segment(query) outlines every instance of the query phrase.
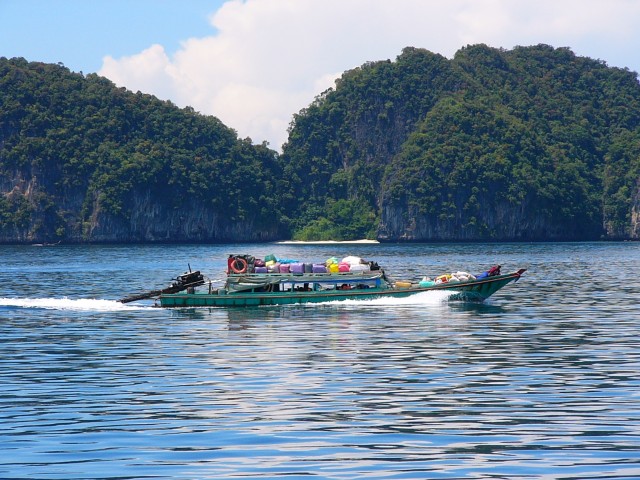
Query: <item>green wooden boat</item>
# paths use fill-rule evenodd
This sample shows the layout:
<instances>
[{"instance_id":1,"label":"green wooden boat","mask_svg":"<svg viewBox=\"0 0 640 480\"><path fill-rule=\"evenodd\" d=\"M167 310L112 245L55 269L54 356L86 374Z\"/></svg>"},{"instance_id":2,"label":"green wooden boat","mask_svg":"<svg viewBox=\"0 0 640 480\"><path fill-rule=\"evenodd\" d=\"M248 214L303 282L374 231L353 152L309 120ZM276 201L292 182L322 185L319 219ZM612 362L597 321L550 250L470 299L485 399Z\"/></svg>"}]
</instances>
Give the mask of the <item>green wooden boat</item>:
<instances>
[{"instance_id":1,"label":"green wooden boat","mask_svg":"<svg viewBox=\"0 0 640 480\"><path fill-rule=\"evenodd\" d=\"M217 289L212 288L211 283L202 287L186 287L187 292L173 293L162 293L157 297L160 307L246 307L328 302L347 300L361 300L383 298L402 298L424 292L445 290L452 292L450 299L479 302L483 301L508 284L518 280L526 269L521 269L512 273L495 275L464 281L456 281L423 286L419 283L407 282L392 282L382 270L328 273L234 273L230 268L224 287Z\"/></svg>"}]
</instances>

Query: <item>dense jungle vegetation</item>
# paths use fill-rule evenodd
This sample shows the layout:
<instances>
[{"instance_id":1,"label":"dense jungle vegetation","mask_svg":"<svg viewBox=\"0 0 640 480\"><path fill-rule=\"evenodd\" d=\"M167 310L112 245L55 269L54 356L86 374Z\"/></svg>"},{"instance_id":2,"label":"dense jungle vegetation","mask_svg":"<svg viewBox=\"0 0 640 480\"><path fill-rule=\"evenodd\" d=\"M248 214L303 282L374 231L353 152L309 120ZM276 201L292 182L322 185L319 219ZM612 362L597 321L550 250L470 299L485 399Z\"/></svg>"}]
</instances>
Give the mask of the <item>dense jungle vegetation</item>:
<instances>
[{"instance_id":1,"label":"dense jungle vegetation","mask_svg":"<svg viewBox=\"0 0 640 480\"><path fill-rule=\"evenodd\" d=\"M255 228L267 227L277 217L278 196L274 182L282 175L276 153L264 145L253 145L250 139L240 140L234 131L221 123L217 118L200 115L190 108L182 109L149 95L130 92L95 74L84 76L59 65L29 63L23 59L0 59L0 170L3 195L0 199L0 231L18 232L25 229L45 233L48 240L65 239L78 227L88 241L87 226L98 214L130 218L132 195L142 190L148 191L155 203L172 210L198 203L222 213L229 222L251 222Z\"/></svg>"},{"instance_id":2,"label":"dense jungle vegetation","mask_svg":"<svg viewBox=\"0 0 640 480\"><path fill-rule=\"evenodd\" d=\"M424 50L407 47L395 61L372 62L345 73L336 85L295 117L283 155L286 178L292 179L288 210L304 205L294 219L301 237L314 237L329 224L339 223L353 215L377 220L360 226L356 235L374 235L392 240L562 239L637 238L638 189L640 178L640 87L635 72L607 67L603 62L575 56L569 49L545 46L521 47L508 51L477 45L461 49L452 60Z\"/></svg>"},{"instance_id":3,"label":"dense jungle vegetation","mask_svg":"<svg viewBox=\"0 0 640 480\"><path fill-rule=\"evenodd\" d=\"M198 226L186 231L170 225L162 241L247 241L285 239L333 239L378 238L391 241L474 240L568 240L640 238L640 88L636 73L576 55L568 49L542 45L504 50L478 45L463 48L450 60L422 49L407 48L393 61L371 62L344 73L334 86L294 116L282 154L243 138L214 117L205 116L144 94L129 92L96 75L73 73L63 66L0 58L0 242L98 241L96 225L122 230L121 240L158 241L140 221L142 208L167 216L176 212L190 226L214 217L214 231Z\"/></svg>"}]
</instances>

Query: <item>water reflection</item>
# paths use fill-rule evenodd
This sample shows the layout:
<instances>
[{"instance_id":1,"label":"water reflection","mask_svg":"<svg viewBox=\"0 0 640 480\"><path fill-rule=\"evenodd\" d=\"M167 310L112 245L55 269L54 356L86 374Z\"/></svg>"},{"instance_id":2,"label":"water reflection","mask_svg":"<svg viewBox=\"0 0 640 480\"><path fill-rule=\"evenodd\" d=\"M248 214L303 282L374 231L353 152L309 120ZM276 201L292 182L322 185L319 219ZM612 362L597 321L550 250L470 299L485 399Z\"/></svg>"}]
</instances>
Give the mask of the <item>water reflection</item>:
<instances>
[{"instance_id":1,"label":"water reflection","mask_svg":"<svg viewBox=\"0 0 640 480\"><path fill-rule=\"evenodd\" d=\"M37 262L32 263L36 306L17 306L15 300L0 307L0 415L0 478L82 479L87 478L337 478L638 478L640 467L640 408L640 346L637 340L640 318L635 277L640 255L633 256L621 245L485 245L450 246L392 246L377 255L374 246L368 254L398 270L411 259L416 273L439 271L461 262L481 266L489 255L530 269L520 282L486 304L452 303L434 296L400 304L334 304L243 309L202 308L181 310L145 308L121 309L113 303L90 302L85 295L111 284L119 262L130 262L125 247L86 252L86 261L105 262L86 274L67 257L48 258L42 269L58 282L74 277L84 286L64 307L58 287L37 276ZM182 265L190 249L141 249L134 266L142 279L154 278ZM92 300L120 298L121 285ZM7 257L3 282L19 264ZM618 283L595 273L616 268ZM328 250L315 247L300 254L324 256ZM196 252L212 256L206 247L196 247ZM278 250L282 256L293 257L295 252Z\"/></svg>"}]
</instances>

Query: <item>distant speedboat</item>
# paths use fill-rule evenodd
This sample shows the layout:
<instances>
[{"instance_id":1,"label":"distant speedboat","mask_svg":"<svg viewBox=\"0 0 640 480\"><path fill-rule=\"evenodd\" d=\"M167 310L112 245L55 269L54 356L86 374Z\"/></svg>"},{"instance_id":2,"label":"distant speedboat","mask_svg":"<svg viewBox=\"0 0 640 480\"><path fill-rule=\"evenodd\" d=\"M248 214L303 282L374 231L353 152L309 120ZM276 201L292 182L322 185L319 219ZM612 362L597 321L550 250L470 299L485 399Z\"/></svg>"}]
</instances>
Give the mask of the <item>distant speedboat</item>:
<instances>
[{"instance_id":1,"label":"distant speedboat","mask_svg":"<svg viewBox=\"0 0 640 480\"><path fill-rule=\"evenodd\" d=\"M160 307L247 307L269 305L283 305L383 298L403 298L423 292L444 290L452 292L450 299L455 300L482 302L508 284L519 280L526 268L507 274L500 274L500 266L495 267L479 276L456 274L442 275L434 280L425 279L421 282L395 281L389 278L376 262L367 262L337 265L293 263L259 267L255 267L255 258L249 255L230 255L228 261L227 277L223 287L213 288L211 282L206 283L200 272L189 272L178 277L178 281L163 291L154 291L121 299L124 303L145 298L156 298Z\"/></svg>"}]
</instances>

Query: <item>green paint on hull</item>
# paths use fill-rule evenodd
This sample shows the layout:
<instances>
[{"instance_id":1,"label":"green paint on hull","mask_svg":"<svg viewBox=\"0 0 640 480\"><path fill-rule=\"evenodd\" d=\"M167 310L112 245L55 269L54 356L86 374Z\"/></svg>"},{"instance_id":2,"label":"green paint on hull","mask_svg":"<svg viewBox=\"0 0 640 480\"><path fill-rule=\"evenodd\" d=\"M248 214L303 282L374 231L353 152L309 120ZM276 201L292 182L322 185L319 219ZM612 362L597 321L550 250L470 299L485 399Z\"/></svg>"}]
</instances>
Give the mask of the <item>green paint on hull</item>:
<instances>
[{"instance_id":1,"label":"green paint on hull","mask_svg":"<svg viewBox=\"0 0 640 480\"><path fill-rule=\"evenodd\" d=\"M424 288L417 287L397 288L378 288L358 289L342 291L338 290L309 291L265 292L235 292L231 293L205 292L166 294L160 295L160 307L247 307L277 305L283 305L351 300L361 300L381 298L405 298L423 292L444 290L454 292L450 298L454 300L473 301L484 301L507 284L515 280L519 279L524 270L518 272L465 282L441 284Z\"/></svg>"}]
</instances>

